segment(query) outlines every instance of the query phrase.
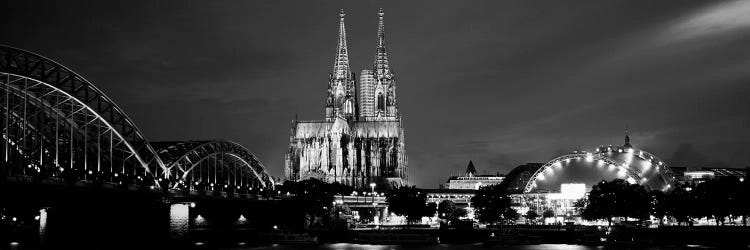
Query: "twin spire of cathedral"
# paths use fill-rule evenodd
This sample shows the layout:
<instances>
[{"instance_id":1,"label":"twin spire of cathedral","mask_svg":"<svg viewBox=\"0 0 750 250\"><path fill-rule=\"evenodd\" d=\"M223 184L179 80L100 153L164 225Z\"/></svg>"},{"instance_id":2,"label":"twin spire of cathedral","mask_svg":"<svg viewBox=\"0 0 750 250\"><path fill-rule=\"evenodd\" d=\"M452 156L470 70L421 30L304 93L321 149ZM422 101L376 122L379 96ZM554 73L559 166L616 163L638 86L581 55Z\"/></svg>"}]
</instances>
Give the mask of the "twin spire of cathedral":
<instances>
[{"instance_id":1,"label":"twin spire of cathedral","mask_svg":"<svg viewBox=\"0 0 750 250\"><path fill-rule=\"evenodd\" d=\"M357 119L372 120L394 121L398 118L396 105L394 76L390 69L385 44L384 12L381 7L378 13L379 20L377 37L376 56L372 69L363 70L360 76L359 86L355 85L354 73L351 71L347 45L346 31L344 18L345 14L343 8L339 14L339 29L337 49L334 61L334 66L329 79L328 96L326 103L326 120L332 120L339 117L352 121Z\"/></svg>"},{"instance_id":2,"label":"twin spire of cathedral","mask_svg":"<svg viewBox=\"0 0 750 250\"><path fill-rule=\"evenodd\" d=\"M350 69L349 63L347 43L345 23L345 13L342 8L339 13L339 25L338 42L333 71L333 75L343 77ZM376 52L376 58L374 64L374 68L379 75L385 75L390 71L389 68L385 42L384 12L382 8L380 8L378 14L379 20L377 38L378 38Z\"/></svg>"}]
</instances>

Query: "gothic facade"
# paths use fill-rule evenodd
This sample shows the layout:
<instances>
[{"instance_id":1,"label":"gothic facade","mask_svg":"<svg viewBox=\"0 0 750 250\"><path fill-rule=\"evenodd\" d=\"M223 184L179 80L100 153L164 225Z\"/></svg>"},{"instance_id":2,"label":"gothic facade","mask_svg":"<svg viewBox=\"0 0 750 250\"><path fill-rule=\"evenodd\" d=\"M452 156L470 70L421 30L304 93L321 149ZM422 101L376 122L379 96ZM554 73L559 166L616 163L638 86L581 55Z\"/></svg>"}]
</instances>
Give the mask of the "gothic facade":
<instances>
[{"instance_id":1,"label":"gothic facade","mask_svg":"<svg viewBox=\"0 0 750 250\"><path fill-rule=\"evenodd\" d=\"M285 175L288 180L297 181L314 178L329 182L337 182L354 187L370 189L370 183L376 183L378 189L391 188L408 184L408 171L403 128L397 106L395 76L389 66L385 43L384 14L381 9L378 14L379 18L375 61L372 68L363 70L357 82L350 66L343 9L339 15L339 27L338 42L333 69L329 76L324 120L306 121L294 120L292 124L289 149L285 158Z\"/></svg>"}]
</instances>

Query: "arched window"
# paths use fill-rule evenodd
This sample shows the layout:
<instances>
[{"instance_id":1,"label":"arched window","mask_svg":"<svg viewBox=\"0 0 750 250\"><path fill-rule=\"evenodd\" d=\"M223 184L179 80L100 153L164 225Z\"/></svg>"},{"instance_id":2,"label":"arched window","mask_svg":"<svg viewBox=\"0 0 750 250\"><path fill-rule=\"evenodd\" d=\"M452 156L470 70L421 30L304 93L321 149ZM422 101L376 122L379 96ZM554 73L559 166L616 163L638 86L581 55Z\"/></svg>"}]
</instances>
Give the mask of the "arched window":
<instances>
[{"instance_id":1,"label":"arched window","mask_svg":"<svg viewBox=\"0 0 750 250\"><path fill-rule=\"evenodd\" d=\"M345 113L349 114L353 114L354 113L353 108L354 110L353 105L351 99L347 99L347 101L345 103Z\"/></svg>"},{"instance_id":2,"label":"arched window","mask_svg":"<svg viewBox=\"0 0 750 250\"><path fill-rule=\"evenodd\" d=\"M398 168L399 164L398 159L398 152L395 146L391 151L391 155L390 156L391 160L391 165L389 169L389 173L390 175L395 177L395 172Z\"/></svg>"},{"instance_id":3,"label":"arched window","mask_svg":"<svg viewBox=\"0 0 750 250\"><path fill-rule=\"evenodd\" d=\"M384 111L385 109L385 99L382 93L379 93L377 99L377 107L379 111Z\"/></svg>"}]
</instances>

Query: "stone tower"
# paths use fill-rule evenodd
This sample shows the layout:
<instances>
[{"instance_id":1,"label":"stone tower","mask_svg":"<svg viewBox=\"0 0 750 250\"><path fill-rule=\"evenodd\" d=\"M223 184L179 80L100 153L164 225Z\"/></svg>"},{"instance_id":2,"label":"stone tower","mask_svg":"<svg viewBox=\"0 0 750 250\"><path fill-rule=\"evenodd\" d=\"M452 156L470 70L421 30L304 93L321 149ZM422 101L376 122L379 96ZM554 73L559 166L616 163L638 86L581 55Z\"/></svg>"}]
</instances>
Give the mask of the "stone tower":
<instances>
[{"instance_id":1,"label":"stone tower","mask_svg":"<svg viewBox=\"0 0 750 250\"><path fill-rule=\"evenodd\" d=\"M337 117L341 117L347 119L356 119L357 115L357 109L355 77L350 68L346 36L346 31L344 18L345 14L343 8L339 14L339 27L338 42L332 71L329 76L329 82L325 110L326 116L326 120L332 121Z\"/></svg>"}]
</instances>

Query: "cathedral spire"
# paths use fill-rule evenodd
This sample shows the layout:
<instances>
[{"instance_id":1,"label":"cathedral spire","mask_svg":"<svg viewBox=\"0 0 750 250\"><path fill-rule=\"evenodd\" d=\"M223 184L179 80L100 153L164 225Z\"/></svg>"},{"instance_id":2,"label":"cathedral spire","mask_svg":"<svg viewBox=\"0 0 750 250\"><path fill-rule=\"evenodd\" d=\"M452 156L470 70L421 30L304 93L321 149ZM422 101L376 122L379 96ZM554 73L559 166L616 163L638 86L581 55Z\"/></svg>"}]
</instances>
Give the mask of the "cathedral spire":
<instances>
[{"instance_id":1,"label":"cathedral spire","mask_svg":"<svg viewBox=\"0 0 750 250\"><path fill-rule=\"evenodd\" d=\"M374 67L376 72L374 73L377 75L384 75L389 73L389 68L387 54L385 45L384 14L382 7L378 14L379 18L378 35L378 39L376 53L376 58Z\"/></svg>"},{"instance_id":2,"label":"cathedral spire","mask_svg":"<svg viewBox=\"0 0 750 250\"><path fill-rule=\"evenodd\" d=\"M345 24L344 20L345 14L343 9L341 9L339 15L339 27L338 42L334 65L333 71L332 73L334 78L346 78L350 71L347 45L346 40L346 33Z\"/></svg>"}]
</instances>

